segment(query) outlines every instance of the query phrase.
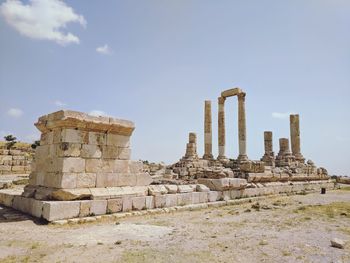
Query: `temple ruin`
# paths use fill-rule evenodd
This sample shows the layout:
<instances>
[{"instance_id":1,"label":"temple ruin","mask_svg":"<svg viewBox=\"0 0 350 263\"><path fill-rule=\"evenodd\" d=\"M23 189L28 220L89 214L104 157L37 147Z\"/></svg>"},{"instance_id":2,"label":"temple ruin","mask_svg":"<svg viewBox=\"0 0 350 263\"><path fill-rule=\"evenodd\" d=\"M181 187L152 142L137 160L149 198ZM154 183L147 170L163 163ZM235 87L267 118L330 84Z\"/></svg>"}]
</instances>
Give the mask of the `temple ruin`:
<instances>
[{"instance_id":1,"label":"temple ruin","mask_svg":"<svg viewBox=\"0 0 350 263\"><path fill-rule=\"evenodd\" d=\"M95 117L75 111L60 111L40 117L35 125L41 133L40 147L37 147L28 185L19 194L4 190L0 192L0 203L48 221L78 218L83 222L91 216L122 213L134 211L171 208L175 210L185 206L202 205L199 207L207 207L212 204L223 205L234 199L282 193L294 193L317 190L323 187L333 187L326 169L316 167L311 160L306 161L301 151L299 114L290 115L290 138L280 138L278 155L273 152L273 131L265 131L263 135L264 151L261 160L249 160L247 152L246 120L245 105L246 93L239 88L233 88L222 92L218 99L218 156L214 158L212 146L212 105L210 100L204 101L204 156L200 158L197 149L197 134L190 131L184 155L177 163L167 166L163 173L152 177L141 161L132 161L130 141L135 125L130 121L104 117ZM236 96L238 100L238 158L230 158L226 156L225 99Z\"/></svg>"}]
</instances>

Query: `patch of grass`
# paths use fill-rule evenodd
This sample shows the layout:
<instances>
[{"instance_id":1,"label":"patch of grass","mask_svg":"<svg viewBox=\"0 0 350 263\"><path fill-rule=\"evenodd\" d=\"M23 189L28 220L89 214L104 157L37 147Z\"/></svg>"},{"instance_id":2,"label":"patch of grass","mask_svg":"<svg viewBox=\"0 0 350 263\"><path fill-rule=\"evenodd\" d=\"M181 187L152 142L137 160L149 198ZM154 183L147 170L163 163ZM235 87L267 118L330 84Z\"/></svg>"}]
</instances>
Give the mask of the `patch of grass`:
<instances>
[{"instance_id":1,"label":"patch of grass","mask_svg":"<svg viewBox=\"0 0 350 263\"><path fill-rule=\"evenodd\" d=\"M350 186L344 186L343 188L343 185L340 189L340 190L345 191L350 191Z\"/></svg>"},{"instance_id":2,"label":"patch of grass","mask_svg":"<svg viewBox=\"0 0 350 263\"><path fill-rule=\"evenodd\" d=\"M283 256L291 256L291 252L287 250L283 250L282 253Z\"/></svg>"},{"instance_id":3,"label":"patch of grass","mask_svg":"<svg viewBox=\"0 0 350 263\"><path fill-rule=\"evenodd\" d=\"M124 251L121 258L116 262L131 263L139 262L146 263L156 263L169 262L169 258L177 258L176 262L181 263L185 263L189 262L193 263L210 262L218 262L216 258L208 251L200 251L188 252L180 250L173 248L174 249L158 250L153 249L135 250L130 250Z\"/></svg>"},{"instance_id":4,"label":"patch of grass","mask_svg":"<svg viewBox=\"0 0 350 263\"><path fill-rule=\"evenodd\" d=\"M335 202L330 204L322 205L316 205L302 206L293 211L295 213L299 214L303 214L310 218L317 217L326 217L330 219L341 216L346 218L350 218L350 203L348 202Z\"/></svg>"},{"instance_id":5,"label":"patch of grass","mask_svg":"<svg viewBox=\"0 0 350 263\"><path fill-rule=\"evenodd\" d=\"M34 249L36 249L40 247L40 243L36 242L32 244L30 248L33 250Z\"/></svg>"}]
</instances>

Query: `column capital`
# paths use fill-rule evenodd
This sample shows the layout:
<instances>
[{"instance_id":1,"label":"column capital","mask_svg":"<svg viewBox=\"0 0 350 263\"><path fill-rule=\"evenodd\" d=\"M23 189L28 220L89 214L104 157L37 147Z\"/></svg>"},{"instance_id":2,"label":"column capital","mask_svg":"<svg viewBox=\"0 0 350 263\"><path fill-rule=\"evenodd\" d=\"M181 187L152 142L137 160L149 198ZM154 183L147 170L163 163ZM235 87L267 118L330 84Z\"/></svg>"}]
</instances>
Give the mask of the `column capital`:
<instances>
[{"instance_id":1,"label":"column capital","mask_svg":"<svg viewBox=\"0 0 350 263\"><path fill-rule=\"evenodd\" d=\"M245 99L246 93L244 92L240 93L237 95L239 101L245 101Z\"/></svg>"},{"instance_id":2,"label":"column capital","mask_svg":"<svg viewBox=\"0 0 350 263\"><path fill-rule=\"evenodd\" d=\"M221 96L219 97L218 98L218 103L220 104L224 104L226 99L226 98Z\"/></svg>"}]
</instances>

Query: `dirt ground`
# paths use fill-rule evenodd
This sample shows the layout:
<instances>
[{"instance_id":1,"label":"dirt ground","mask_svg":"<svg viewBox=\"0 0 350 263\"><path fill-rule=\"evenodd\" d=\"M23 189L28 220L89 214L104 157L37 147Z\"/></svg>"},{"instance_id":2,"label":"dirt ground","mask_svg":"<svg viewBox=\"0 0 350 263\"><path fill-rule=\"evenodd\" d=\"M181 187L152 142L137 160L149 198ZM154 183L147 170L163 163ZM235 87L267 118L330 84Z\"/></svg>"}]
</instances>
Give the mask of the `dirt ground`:
<instances>
[{"instance_id":1,"label":"dirt ground","mask_svg":"<svg viewBox=\"0 0 350 263\"><path fill-rule=\"evenodd\" d=\"M0 207L0 262L164 262L319 262L350 262L350 189L327 192L326 196L318 193L303 195L274 197L255 203L206 209L197 211L187 211L164 214L130 217L119 220L77 225L56 226L43 224L13 210ZM336 237L347 242L344 249L330 247L330 240Z\"/></svg>"}]
</instances>

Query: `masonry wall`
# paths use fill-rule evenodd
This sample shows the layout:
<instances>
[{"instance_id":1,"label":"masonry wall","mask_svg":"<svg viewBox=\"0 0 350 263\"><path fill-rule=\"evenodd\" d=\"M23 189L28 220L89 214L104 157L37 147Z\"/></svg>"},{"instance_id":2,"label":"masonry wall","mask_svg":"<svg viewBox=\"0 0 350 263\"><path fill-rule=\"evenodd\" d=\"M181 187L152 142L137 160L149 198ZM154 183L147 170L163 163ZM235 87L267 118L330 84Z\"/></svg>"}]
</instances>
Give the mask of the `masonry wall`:
<instances>
[{"instance_id":1,"label":"masonry wall","mask_svg":"<svg viewBox=\"0 0 350 263\"><path fill-rule=\"evenodd\" d=\"M33 160L34 151L31 148L27 147L29 148L22 147L24 148L18 148L14 146L12 149L8 150L5 146L1 146L0 149L0 174L29 174L31 170L31 164Z\"/></svg>"}]
</instances>

